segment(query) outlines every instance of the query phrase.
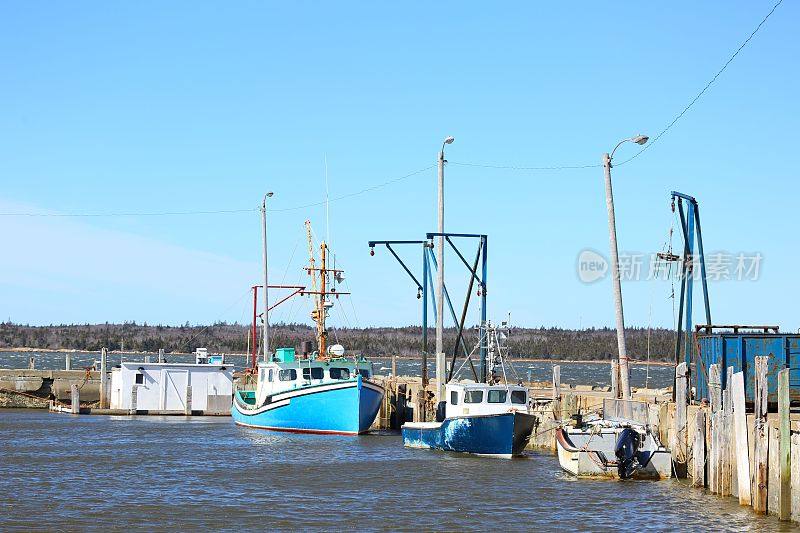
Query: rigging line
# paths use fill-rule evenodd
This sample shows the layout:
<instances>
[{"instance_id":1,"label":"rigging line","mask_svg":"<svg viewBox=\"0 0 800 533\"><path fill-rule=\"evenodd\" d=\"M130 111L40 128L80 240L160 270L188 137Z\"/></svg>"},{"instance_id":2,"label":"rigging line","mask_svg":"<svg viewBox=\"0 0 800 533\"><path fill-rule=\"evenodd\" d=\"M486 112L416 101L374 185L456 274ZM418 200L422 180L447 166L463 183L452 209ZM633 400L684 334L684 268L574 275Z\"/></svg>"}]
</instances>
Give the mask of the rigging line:
<instances>
[{"instance_id":1,"label":"rigging line","mask_svg":"<svg viewBox=\"0 0 800 533\"><path fill-rule=\"evenodd\" d=\"M396 178L350 193L331 198L327 201L332 202L337 201L353 197L382 188L387 186L409 178L434 168L437 164L433 164L400 177ZM326 199L322 201L287 208L275 209L270 209L270 212L282 212L317 207L326 203Z\"/></svg>"},{"instance_id":2,"label":"rigging line","mask_svg":"<svg viewBox=\"0 0 800 533\"><path fill-rule=\"evenodd\" d=\"M48 213L26 212L0 212L0 216L9 217L100 217L172 216L193 215L228 214L258 212L261 208L245 208L243 209L211 210L195 210L152 212L110 212L106 213L98 212L72 213ZM417 175L433 168L437 165L433 164L426 167L396 178L350 193L318 202L286 208L269 208L270 213L293 211L323 205L327 202L332 202L350 198L374 191Z\"/></svg>"},{"instance_id":3,"label":"rigging line","mask_svg":"<svg viewBox=\"0 0 800 533\"><path fill-rule=\"evenodd\" d=\"M193 336L181 346L180 351L186 348L192 342L212 327L215 325L213 324L209 324L202 328L198 333ZM243 299L250 294L250 288L247 290L222 312L223 317L231 309L238 304L240 304Z\"/></svg>"},{"instance_id":4,"label":"rigging line","mask_svg":"<svg viewBox=\"0 0 800 533\"><path fill-rule=\"evenodd\" d=\"M689 103L656 137L651 140L641 149L631 157L615 165L618 166L632 161L653 145L680 119L686 114L689 110L703 95L732 62L756 34L767 20L780 5L784 0L779 0L774 4L772 8L757 26L725 63L722 67L705 86Z\"/></svg>"},{"instance_id":5,"label":"rigging line","mask_svg":"<svg viewBox=\"0 0 800 533\"><path fill-rule=\"evenodd\" d=\"M137 216L170 216L193 215L222 214L230 214L256 212L259 208L248 208L244 209L214 210L199 210L152 212L120 212L98 213L46 213L24 212L12 212L0 213L0 216L11 217L114 217Z\"/></svg>"}]
</instances>

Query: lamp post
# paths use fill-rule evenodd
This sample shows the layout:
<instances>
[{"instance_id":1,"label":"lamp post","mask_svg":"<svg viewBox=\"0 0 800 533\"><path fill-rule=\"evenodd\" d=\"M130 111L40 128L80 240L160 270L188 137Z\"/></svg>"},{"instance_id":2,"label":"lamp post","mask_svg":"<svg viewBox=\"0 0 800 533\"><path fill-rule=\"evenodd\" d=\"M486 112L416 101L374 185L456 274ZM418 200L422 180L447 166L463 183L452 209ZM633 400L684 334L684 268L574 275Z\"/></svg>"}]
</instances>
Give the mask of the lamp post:
<instances>
[{"instance_id":1,"label":"lamp post","mask_svg":"<svg viewBox=\"0 0 800 533\"><path fill-rule=\"evenodd\" d=\"M438 156L438 229L439 235L437 249L437 273L436 304L437 308L436 319L436 375L438 383L438 401L444 401L445 369L445 357L443 344L444 284L444 237L440 234L444 234L444 153L445 145L453 143L454 137L448 136L444 140Z\"/></svg>"},{"instance_id":2,"label":"lamp post","mask_svg":"<svg viewBox=\"0 0 800 533\"><path fill-rule=\"evenodd\" d=\"M264 196L261 208L263 251L263 274L264 278L263 283L263 309L264 324L263 331L263 358L264 362L269 362L269 319L268 315L269 311L268 296L268 266L267 243L267 220L266 216L267 198L272 197L274 192L267 192Z\"/></svg>"},{"instance_id":3,"label":"lamp post","mask_svg":"<svg viewBox=\"0 0 800 533\"><path fill-rule=\"evenodd\" d=\"M611 178L612 159L615 151L624 143L630 141L643 146L648 140L648 136L638 135L619 142L612 151L610 155L607 153L603 154L603 164L605 175L605 187L608 216L612 282L614 297L617 334L620 386L623 399L630 399L630 392L628 361L625 338L624 322L618 250L612 185Z\"/></svg>"}]
</instances>

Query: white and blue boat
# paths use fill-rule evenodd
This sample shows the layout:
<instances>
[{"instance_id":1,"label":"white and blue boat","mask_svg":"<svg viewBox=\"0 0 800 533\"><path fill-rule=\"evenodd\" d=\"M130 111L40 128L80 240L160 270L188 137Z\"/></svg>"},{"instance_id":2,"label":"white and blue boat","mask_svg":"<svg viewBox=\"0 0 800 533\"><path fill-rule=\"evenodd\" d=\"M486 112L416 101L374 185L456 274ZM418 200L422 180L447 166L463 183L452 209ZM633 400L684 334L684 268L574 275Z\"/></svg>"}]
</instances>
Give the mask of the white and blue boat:
<instances>
[{"instance_id":1,"label":"white and blue boat","mask_svg":"<svg viewBox=\"0 0 800 533\"><path fill-rule=\"evenodd\" d=\"M404 446L414 448L424 448L508 458L521 455L528 443L534 426L535 417L528 412L528 392L525 387L509 385L492 385L485 383L460 383L446 385L446 400L443 420L434 422L407 422L401 427Z\"/></svg>"},{"instance_id":2,"label":"white and blue boat","mask_svg":"<svg viewBox=\"0 0 800 533\"><path fill-rule=\"evenodd\" d=\"M407 422L401 427L404 446L414 448L424 448L507 458L522 455L530 439L536 418L530 413L527 388L520 384L516 385L509 384L506 374L504 361L507 355L507 347L503 345L506 335L490 322L482 329L481 338L475 348L481 350L482 360L481 369L488 363L489 376L486 382L467 381L446 383L444 397L438 404L436 422Z\"/></svg>"},{"instance_id":3,"label":"white and blue boat","mask_svg":"<svg viewBox=\"0 0 800 533\"><path fill-rule=\"evenodd\" d=\"M256 390L235 390L232 415L236 423L240 425L272 430L310 433L355 435L367 432L376 417L384 396L384 388L370 380L372 373L372 364L363 359L332 358L327 360L293 360L294 349L290 360L283 360L289 350L280 349L273 361L259 364Z\"/></svg>"},{"instance_id":4,"label":"white and blue boat","mask_svg":"<svg viewBox=\"0 0 800 533\"><path fill-rule=\"evenodd\" d=\"M256 328L256 301L254 297L253 358L248 380L235 390L231 411L235 424L256 428L281 431L326 434L357 435L368 431L376 417L384 397L384 388L372 381L373 371L372 364L363 357L344 357L345 349L337 344L329 348L327 341L326 318L335 298L348 293L336 291L336 283L343 280L343 271L326 268L327 246L323 241L320 246L320 267L316 268L310 223L306 222L310 254L310 266L305 268L311 278L312 288L293 287L295 294L312 296L314 304L311 316L316 324L316 338L318 349L297 359L294 348L280 348L273 354L266 347L264 360L257 363ZM269 305L265 300L264 340L262 346L268 347ZM266 223L264 223L265 273L266 280ZM262 217L267 212L263 206ZM267 286L278 289L287 287Z\"/></svg>"}]
</instances>

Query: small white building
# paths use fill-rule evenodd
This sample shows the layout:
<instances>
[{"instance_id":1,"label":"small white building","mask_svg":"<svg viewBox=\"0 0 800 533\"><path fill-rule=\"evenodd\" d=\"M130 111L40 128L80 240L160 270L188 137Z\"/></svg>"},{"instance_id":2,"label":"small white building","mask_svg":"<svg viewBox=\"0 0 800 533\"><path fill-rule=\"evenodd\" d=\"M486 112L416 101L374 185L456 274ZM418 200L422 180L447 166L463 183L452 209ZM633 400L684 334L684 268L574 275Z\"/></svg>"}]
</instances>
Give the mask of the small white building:
<instances>
[{"instance_id":1,"label":"small white building","mask_svg":"<svg viewBox=\"0 0 800 533\"><path fill-rule=\"evenodd\" d=\"M110 400L111 408L131 411L198 412L205 414L229 414L232 401L233 385L233 366L224 364L154 363L132 362L124 362L112 371Z\"/></svg>"}]
</instances>

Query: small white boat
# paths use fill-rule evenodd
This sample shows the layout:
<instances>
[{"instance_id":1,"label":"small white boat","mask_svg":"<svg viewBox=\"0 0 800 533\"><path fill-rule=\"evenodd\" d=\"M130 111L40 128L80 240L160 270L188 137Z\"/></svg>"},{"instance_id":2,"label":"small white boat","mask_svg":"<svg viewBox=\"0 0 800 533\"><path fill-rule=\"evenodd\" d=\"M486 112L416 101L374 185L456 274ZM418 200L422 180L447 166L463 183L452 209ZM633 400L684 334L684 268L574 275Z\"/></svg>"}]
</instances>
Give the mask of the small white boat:
<instances>
[{"instance_id":1,"label":"small white boat","mask_svg":"<svg viewBox=\"0 0 800 533\"><path fill-rule=\"evenodd\" d=\"M642 410L638 402L625 402L621 400L604 400L604 418L597 417L585 419L579 416L574 417L574 425L564 425L556 430L557 449L561 469L577 477L583 478L653 479L658 480L672 478L672 461L670 451L661 444L658 436L651 428L645 415L644 421L636 413L646 413L646 404Z\"/></svg>"}]
</instances>

